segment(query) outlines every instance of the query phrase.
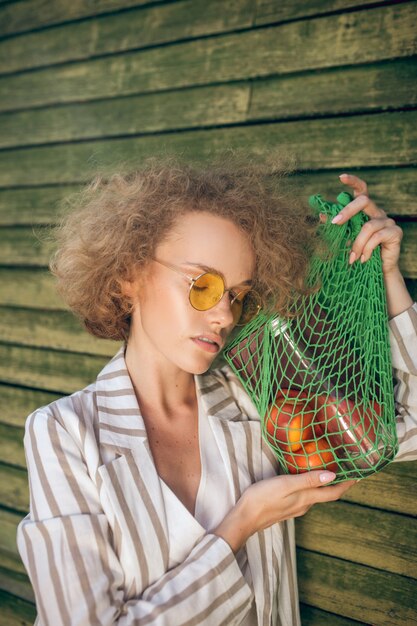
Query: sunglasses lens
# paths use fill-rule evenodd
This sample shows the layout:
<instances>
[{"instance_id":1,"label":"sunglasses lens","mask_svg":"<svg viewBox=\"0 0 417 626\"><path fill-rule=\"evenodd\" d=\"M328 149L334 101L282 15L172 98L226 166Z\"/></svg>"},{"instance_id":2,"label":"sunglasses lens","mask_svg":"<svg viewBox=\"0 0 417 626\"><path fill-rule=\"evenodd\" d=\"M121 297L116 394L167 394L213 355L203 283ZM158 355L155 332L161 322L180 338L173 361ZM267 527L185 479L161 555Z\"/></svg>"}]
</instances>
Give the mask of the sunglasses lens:
<instances>
[{"instance_id":1,"label":"sunglasses lens","mask_svg":"<svg viewBox=\"0 0 417 626\"><path fill-rule=\"evenodd\" d=\"M239 326L245 325L255 317L259 312L261 308L261 300L259 296L255 291L252 290L247 292L242 296L239 295L233 303L232 308L236 324Z\"/></svg>"},{"instance_id":2,"label":"sunglasses lens","mask_svg":"<svg viewBox=\"0 0 417 626\"><path fill-rule=\"evenodd\" d=\"M190 291L190 304L196 309L202 311L207 310L215 306L222 298L224 291L224 285L222 277L218 275L210 273L205 273L196 279Z\"/></svg>"}]
</instances>

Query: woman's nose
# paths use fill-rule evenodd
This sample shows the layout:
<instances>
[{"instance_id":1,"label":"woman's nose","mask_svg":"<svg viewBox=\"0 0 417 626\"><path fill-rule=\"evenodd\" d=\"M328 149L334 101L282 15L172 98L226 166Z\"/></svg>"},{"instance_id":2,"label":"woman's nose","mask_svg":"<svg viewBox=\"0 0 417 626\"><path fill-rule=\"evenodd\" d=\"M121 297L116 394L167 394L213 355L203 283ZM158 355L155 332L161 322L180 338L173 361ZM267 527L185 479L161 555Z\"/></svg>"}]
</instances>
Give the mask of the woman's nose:
<instances>
[{"instance_id":1,"label":"woman's nose","mask_svg":"<svg viewBox=\"0 0 417 626\"><path fill-rule=\"evenodd\" d=\"M230 296L228 291L225 291L222 297L218 303L208 311L210 315L212 321L218 321L223 326L228 326L234 323L234 317L230 301Z\"/></svg>"}]
</instances>

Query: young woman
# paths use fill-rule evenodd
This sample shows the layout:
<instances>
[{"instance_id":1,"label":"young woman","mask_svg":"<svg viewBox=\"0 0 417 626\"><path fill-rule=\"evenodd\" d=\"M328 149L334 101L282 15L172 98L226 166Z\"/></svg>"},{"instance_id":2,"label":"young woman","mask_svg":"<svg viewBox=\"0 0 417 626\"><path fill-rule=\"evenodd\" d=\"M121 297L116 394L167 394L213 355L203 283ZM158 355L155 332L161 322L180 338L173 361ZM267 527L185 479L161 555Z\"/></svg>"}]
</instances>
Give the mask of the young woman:
<instances>
[{"instance_id":1,"label":"young woman","mask_svg":"<svg viewBox=\"0 0 417 626\"><path fill-rule=\"evenodd\" d=\"M294 518L304 514L314 503L339 499L354 481L331 485L333 472L316 470L302 475L282 475L275 457L262 439L259 414L227 364L213 365L235 327L257 314L260 305L271 306L285 316L294 297L305 292L305 279L309 260L317 244L317 225L302 206L290 204L274 181L255 166L213 165L204 169L152 159L134 174L96 181L80 196L80 207L67 216L58 234L58 250L52 263L60 291L95 336L124 340L121 348L89 387L35 411L27 418L24 442L30 482L30 513L18 524L17 545L35 592L39 626L182 625L271 625L292 626L300 624L295 563ZM340 214L339 225L361 210L371 218L353 243L351 261L366 262L377 245L381 246L396 386L400 448L398 459L416 458L417 394L417 311L398 268L402 229L369 199L364 181L344 174L340 180L354 190L355 198Z\"/></svg>"}]
</instances>

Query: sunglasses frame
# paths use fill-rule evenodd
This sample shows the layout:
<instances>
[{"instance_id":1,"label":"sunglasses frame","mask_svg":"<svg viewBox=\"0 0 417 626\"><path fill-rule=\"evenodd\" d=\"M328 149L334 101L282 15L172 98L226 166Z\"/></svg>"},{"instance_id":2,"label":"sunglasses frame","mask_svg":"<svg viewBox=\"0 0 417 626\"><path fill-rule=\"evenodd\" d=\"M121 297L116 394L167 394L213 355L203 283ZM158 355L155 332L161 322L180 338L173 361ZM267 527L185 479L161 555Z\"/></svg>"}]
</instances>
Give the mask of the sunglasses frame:
<instances>
[{"instance_id":1,"label":"sunglasses frame","mask_svg":"<svg viewBox=\"0 0 417 626\"><path fill-rule=\"evenodd\" d=\"M189 275L185 272L179 269L176 265L154 258L154 261L174 271L188 280L190 285L189 290L189 301L194 310L203 311L209 310L218 304L226 293L231 291L231 289L226 289L224 280L222 275L213 271L205 271L195 277ZM195 284L200 278L207 274L217 276L222 280L223 286L223 291L221 296L216 303L206 309L199 309L194 306L191 301L191 292ZM242 324L236 323L236 326L244 326L255 318L259 313L261 309L261 303L255 315L249 320ZM238 292L229 303L231 307L242 291ZM245 293L254 292L259 298L260 303L261 299L258 293L254 289L250 289Z\"/></svg>"}]
</instances>

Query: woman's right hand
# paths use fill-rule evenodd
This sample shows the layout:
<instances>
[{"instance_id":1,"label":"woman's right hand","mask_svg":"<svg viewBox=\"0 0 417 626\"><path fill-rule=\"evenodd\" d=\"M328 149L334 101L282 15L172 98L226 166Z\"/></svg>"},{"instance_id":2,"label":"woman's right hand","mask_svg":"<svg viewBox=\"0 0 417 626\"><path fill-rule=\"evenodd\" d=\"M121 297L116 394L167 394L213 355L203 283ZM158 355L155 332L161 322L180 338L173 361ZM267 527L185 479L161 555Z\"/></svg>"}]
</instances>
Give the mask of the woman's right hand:
<instances>
[{"instance_id":1,"label":"woman's right hand","mask_svg":"<svg viewBox=\"0 0 417 626\"><path fill-rule=\"evenodd\" d=\"M328 485L329 480L323 482L320 477L328 477L330 481L335 479L335 473L321 470L315 470L296 475L282 475L262 480L249 486L236 504L212 533L222 537L230 546L235 554L243 546L251 535L278 522L303 515L308 511L311 506L317 503L337 500L351 487L355 484L355 480L347 481L333 485Z\"/></svg>"}]
</instances>

